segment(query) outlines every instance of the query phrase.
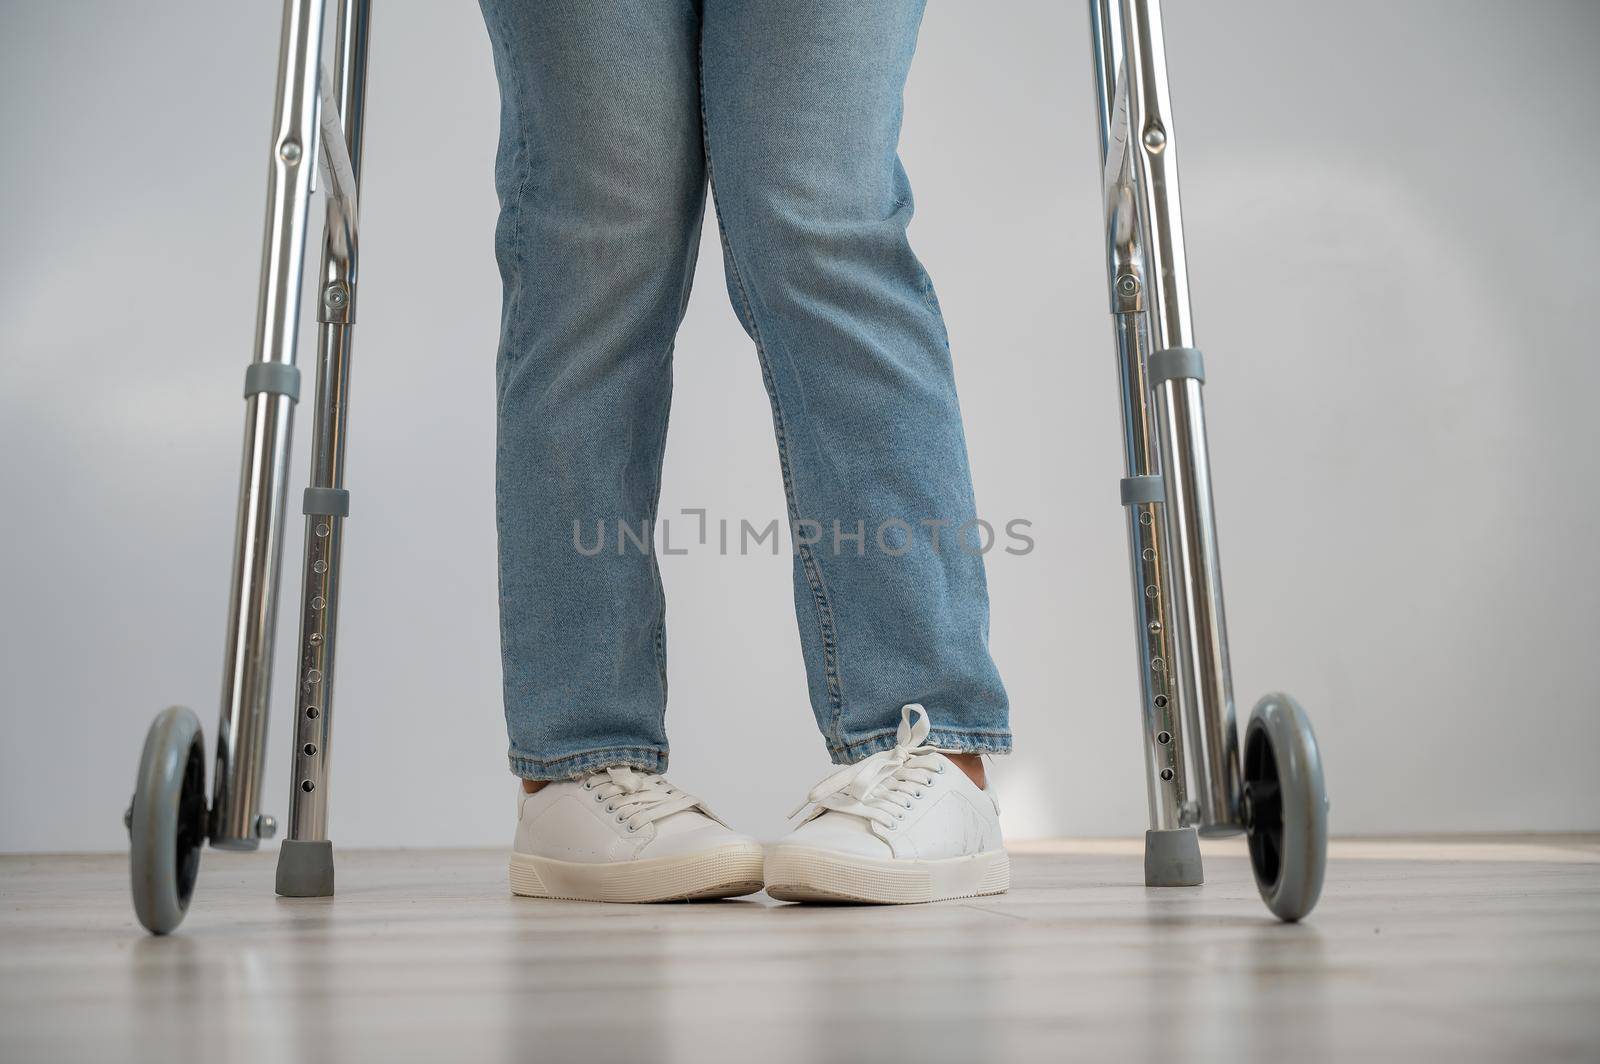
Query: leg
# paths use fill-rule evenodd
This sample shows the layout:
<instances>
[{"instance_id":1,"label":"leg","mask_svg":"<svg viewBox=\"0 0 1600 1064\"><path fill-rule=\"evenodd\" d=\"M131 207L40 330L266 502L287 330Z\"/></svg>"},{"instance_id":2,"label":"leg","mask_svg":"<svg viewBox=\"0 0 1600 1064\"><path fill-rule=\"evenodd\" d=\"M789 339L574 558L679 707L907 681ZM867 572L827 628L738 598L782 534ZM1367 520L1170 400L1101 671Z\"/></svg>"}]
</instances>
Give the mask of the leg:
<instances>
[{"instance_id":1,"label":"leg","mask_svg":"<svg viewBox=\"0 0 1600 1064\"><path fill-rule=\"evenodd\" d=\"M131 835L130 874L136 914L153 934L167 934L181 922L191 897L203 840L221 849L253 850L276 829L271 818L258 815L268 705L292 409L300 387L295 357L301 275L315 151L315 109L324 7L322 0L285 0L272 134L267 213L254 357L244 379L246 415L221 713L210 811L204 800L204 745L197 718L189 710L174 706L158 716L146 738L134 800L124 818Z\"/></svg>"},{"instance_id":2,"label":"leg","mask_svg":"<svg viewBox=\"0 0 1600 1064\"><path fill-rule=\"evenodd\" d=\"M267 221L254 360L244 379L247 408L221 716L213 784L209 839L217 849L256 850L265 825L258 815L272 665L292 415L299 388L299 373L295 365L300 291L314 157L316 100L324 5L320 0L286 0L269 180Z\"/></svg>"},{"instance_id":3,"label":"leg","mask_svg":"<svg viewBox=\"0 0 1600 1064\"><path fill-rule=\"evenodd\" d=\"M946 334L930 281L906 241L912 194L897 155L901 99L922 12L921 0L818 0L804 5L705 0L703 88L707 149L733 303L758 349L772 404L796 544L796 602L813 706L833 759L846 763L893 746L902 704L921 703L935 724L930 742L946 750L999 751L1010 749L1006 696L988 650L987 594L974 521L975 507Z\"/></svg>"},{"instance_id":4,"label":"leg","mask_svg":"<svg viewBox=\"0 0 1600 1064\"><path fill-rule=\"evenodd\" d=\"M358 275L357 186L361 157L370 12L370 0L342 0L338 5L336 61L331 84L322 85L321 152L326 163L326 213L318 311L319 335L309 483L301 508L306 515L297 696L291 711L292 765L288 835L279 851L276 891L283 896L326 896L334 893L334 864L328 829L329 764L343 532L349 497L344 485L346 426Z\"/></svg>"},{"instance_id":5,"label":"leg","mask_svg":"<svg viewBox=\"0 0 1600 1064\"><path fill-rule=\"evenodd\" d=\"M1142 719L1150 826L1146 833L1145 878L1146 886L1190 886L1203 881L1202 866L1195 829L1185 825L1186 784L1181 721L1172 674L1170 591L1165 574L1165 518L1146 374L1149 334L1145 311L1145 262L1130 161L1126 77L1120 8L1114 0L1096 0L1090 6L1101 136L1110 302L1118 351L1126 476L1120 485L1129 538L1137 664L1143 708Z\"/></svg>"},{"instance_id":6,"label":"leg","mask_svg":"<svg viewBox=\"0 0 1600 1064\"><path fill-rule=\"evenodd\" d=\"M696 65L698 22L691 0L599 5L573 0L536 3L483 0L502 94L502 135L495 177L502 207L495 245L506 289L497 379L499 426L497 481L504 684L512 769L527 779L556 779L606 765L629 765L658 772L665 764L664 602L653 553L619 542L620 523L646 541L655 515L671 382L671 352L692 279L705 196ZM600 522L604 546L591 555Z\"/></svg>"}]
</instances>

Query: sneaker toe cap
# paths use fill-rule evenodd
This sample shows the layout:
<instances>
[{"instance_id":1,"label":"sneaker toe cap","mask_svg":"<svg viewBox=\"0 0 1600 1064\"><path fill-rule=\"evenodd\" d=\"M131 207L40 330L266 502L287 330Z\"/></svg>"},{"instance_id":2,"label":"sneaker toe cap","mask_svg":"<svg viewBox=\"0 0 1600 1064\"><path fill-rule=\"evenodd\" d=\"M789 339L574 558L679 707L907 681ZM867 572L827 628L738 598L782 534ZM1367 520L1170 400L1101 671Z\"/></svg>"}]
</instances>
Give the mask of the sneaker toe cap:
<instances>
[{"instance_id":1,"label":"sneaker toe cap","mask_svg":"<svg viewBox=\"0 0 1600 1064\"><path fill-rule=\"evenodd\" d=\"M874 859L887 859L893 857L891 847L871 831L862 820L827 815L800 825L780 845L827 851Z\"/></svg>"},{"instance_id":2,"label":"sneaker toe cap","mask_svg":"<svg viewBox=\"0 0 1600 1064\"><path fill-rule=\"evenodd\" d=\"M736 846L746 846L759 851L761 846L751 837L734 832L718 824L713 823L689 831L677 832L656 838L639 854L643 858L678 857Z\"/></svg>"}]
</instances>

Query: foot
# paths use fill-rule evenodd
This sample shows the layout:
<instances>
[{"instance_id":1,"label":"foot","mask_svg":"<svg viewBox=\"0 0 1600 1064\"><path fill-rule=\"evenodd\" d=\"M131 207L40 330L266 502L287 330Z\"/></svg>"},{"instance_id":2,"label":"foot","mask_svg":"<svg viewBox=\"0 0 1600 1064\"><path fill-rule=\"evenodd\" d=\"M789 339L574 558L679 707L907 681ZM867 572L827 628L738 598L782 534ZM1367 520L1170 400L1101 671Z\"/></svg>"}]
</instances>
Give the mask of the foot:
<instances>
[{"instance_id":1,"label":"foot","mask_svg":"<svg viewBox=\"0 0 1600 1064\"><path fill-rule=\"evenodd\" d=\"M806 802L815 804L808 818L772 852L766 863L765 880L767 894L779 900L909 903L1002 893L1009 888L1009 863L1002 841L993 791L978 785L946 755L925 743L932 725L921 705L904 708L895 746L842 769L811 790Z\"/></svg>"},{"instance_id":2,"label":"foot","mask_svg":"<svg viewBox=\"0 0 1600 1064\"><path fill-rule=\"evenodd\" d=\"M695 797L673 787L661 776L627 768L608 768L577 779L552 782L533 793L519 793L519 821L509 870L512 893L520 896L614 902L650 902L734 897L758 892L763 887L763 850L753 839L733 832Z\"/></svg>"}]
</instances>

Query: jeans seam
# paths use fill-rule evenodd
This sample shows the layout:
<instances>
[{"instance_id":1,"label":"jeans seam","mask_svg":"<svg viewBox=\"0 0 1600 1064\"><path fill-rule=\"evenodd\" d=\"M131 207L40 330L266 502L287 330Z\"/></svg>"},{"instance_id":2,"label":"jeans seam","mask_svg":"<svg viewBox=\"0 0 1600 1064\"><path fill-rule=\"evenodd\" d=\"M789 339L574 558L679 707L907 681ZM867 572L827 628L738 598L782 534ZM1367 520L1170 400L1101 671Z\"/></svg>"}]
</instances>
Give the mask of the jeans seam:
<instances>
[{"instance_id":1,"label":"jeans seam","mask_svg":"<svg viewBox=\"0 0 1600 1064\"><path fill-rule=\"evenodd\" d=\"M700 62L701 125L707 175L721 242L737 287L743 316L752 336L773 413L781 476L791 517L791 527L798 523L799 512L790 465L784 414L759 326L755 317L744 277L730 240L717 189L705 103L703 44ZM830 720L829 734L825 736L831 743L839 740L843 719L842 685L837 662L837 641L831 605L819 566L809 545L797 542L796 547L817 614L819 636L822 644L825 681L829 700Z\"/></svg>"},{"instance_id":2,"label":"jeans seam","mask_svg":"<svg viewBox=\"0 0 1600 1064\"><path fill-rule=\"evenodd\" d=\"M510 102L516 113L517 143L515 190L509 203L502 207L502 213L511 217L510 245L519 278L526 265L519 247L523 196L527 181L528 144L523 122L522 93L520 82L513 79L514 90L510 95ZM520 294L520 283L515 291L508 292L503 314L505 324L498 361L502 363L496 374L496 403L497 425L503 418L508 376L503 365L507 351L516 348L516 323L519 317L514 311ZM502 569L497 578L499 626L502 651L508 646L509 630L506 623L507 603L504 574ZM498 35L491 35L493 44L499 49L508 67L513 63L509 41L509 27L500 21ZM505 462L503 434L496 429L496 496L500 498ZM512 694L509 674L502 686L505 714L509 725L511 721Z\"/></svg>"},{"instance_id":3,"label":"jeans seam","mask_svg":"<svg viewBox=\"0 0 1600 1064\"><path fill-rule=\"evenodd\" d=\"M521 239L524 202L531 179L532 161L525 123L520 118L526 111L523 89L520 80L512 79L514 90L511 97L517 116L517 158L515 189L508 205L503 209L503 213L510 216L512 223L509 239L515 258L515 267L519 282L503 312L508 323L504 348L515 350L518 346L514 332L515 324L521 316L514 312L520 301L521 279L527 272L526 248ZM504 401L507 374L501 372L497 381L497 404ZM509 42L511 29L502 23L500 27L500 37L503 42ZM509 43L505 43L503 50L508 67L514 63Z\"/></svg>"},{"instance_id":4,"label":"jeans seam","mask_svg":"<svg viewBox=\"0 0 1600 1064\"><path fill-rule=\"evenodd\" d=\"M655 444L656 463L654 471L651 498L651 528L653 532L658 517L665 444L670 423L670 411L673 392L672 363L676 341L669 341L667 349L667 393L664 401L669 413L662 420L662 425ZM652 552L658 601L658 609L654 641L661 693L661 712L660 723L664 731L668 689L665 640L665 623L666 603L659 565ZM686 257L676 326L680 327L688 306L692 290L696 255L691 254ZM692 238L692 246L698 251L698 236Z\"/></svg>"},{"instance_id":5,"label":"jeans seam","mask_svg":"<svg viewBox=\"0 0 1600 1064\"><path fill-rule=\"evenodd\" d=\"M653 550L651 556L657 602L656 621L654 628L654 648L658 671L661 696L661 725L664 729L668 688L664 639L666 603L664 589L658 561ZM656 441L656 464L653 479L649 526L653 531L659 511L659 497L666 435L669 417L665 417ZM670 364L672 350L669 346L668 357L669 361L666 402L670 414L672 387Z\"/></svg>"}]
</instances>

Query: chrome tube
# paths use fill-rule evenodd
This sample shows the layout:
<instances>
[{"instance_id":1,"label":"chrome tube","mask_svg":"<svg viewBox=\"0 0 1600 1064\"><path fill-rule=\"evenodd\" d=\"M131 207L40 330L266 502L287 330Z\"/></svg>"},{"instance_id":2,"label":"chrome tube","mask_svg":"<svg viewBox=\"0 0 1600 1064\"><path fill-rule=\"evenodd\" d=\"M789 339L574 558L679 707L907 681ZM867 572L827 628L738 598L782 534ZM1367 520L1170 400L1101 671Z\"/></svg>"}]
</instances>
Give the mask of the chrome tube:
<instances>
[{"instance_id":1,"label":"chrome tube","mask_svg":"<svg viewBox=\"0 0 1600 1064\"><path fill-rule=\"evenodd\" d=\"M1172 130L1159 0L1121 0L1131 157L1135 171L1144 230L1142 235L1151 277L1151 316L1154 344L1160 349L1192 346L1192 327L1178 183L1176 151Z\"/></svg>"},{"instance_id":2,"label":"chrome tube","mask_svg":"<svg viewBox=\"0 0 1600 1064\"><path fill-rule=\"evenodd\" d=\"M339 7L335 68L324 84L322 145L327 178L327 203L319 305L319 346L306 525L299 648L288 839L298 842L327 839L329 758L344 518L344 463L358 259L358 195L370 17L370 0L342 0Z\"/></svg>"},{"instance_id":3,"label":"chrome tube","mask_svg":"<svg viewBox=\"0 0 1600 1064\"><path fill-rule=\"evenodd\" d=\"M327 838L328 763L333 703L332 696L344 520L340 513L307 513L299 646L300 655L291 736L293 743L288 838L300 842ZM314 458L313 487L342 487L342 457L349 379L350 325L321 325L317 380L317 429L323 444Z\"/></svg>"},{"instance_id":4,"label":"chrome tube","mask_svg":"<svg viewBox=\"0 0 1600 1064\"><path fill-rule=\"evenodd\" d=\"M1222 594L1204 414L1200 380L1190 378L1165 381L1155 393L1163 459L1181 475L1164 477L1172 576L1178 591L1173 604L1181 697L1188 706L1188 728L1199 790L1201 834L1226 835L1242 831L1240 760Z\"/></svg>"},{"instance_id":5,"label":"chrome tube","mask_svg":"<svg viewBox=\"0 0 1600 1064\"><path fill-rule=\"evenodd\" d=\"M1118 97L1117 81L1122 64L1120 13L1112 5L1113 0L1089 0L1090 27L1096 95L1098 108L1102 166L1108 158L1113 122L1113 111Z\"/></svg>"},{"instance_id":6,"label":"chrome tube","mask_svg":"<svg viewBox=\"0 0 1600 1064\"><path fill-rule=\"evenodd\" d=\"M1089 3L1098 107L1107 241L1107 270L1118 357L1126 477L1145 478L1158 476L1144 365L1148 339L1143 292L1143 257L1127 140L1128 120L1126 98L1118 86L1122 63L1121 20L1111 0L1093 0ZM1186 788L1180 718L1170 677L1165 583L1162 558L1164 552L1162 508L1152 501L1126 501L1136 651L1142 706L1142 731L1150 828L1165 831L1182 827Z\"/></svg>"},{"instance_id":7,"label":"chrome tube","mask_svg":"<svg viewBox=\"0 0 1600 1064\"><path fill-rule=\"evenodd\" d=\"M1225 835L1242 830L1238 747L1200 376L1180 376L1160 381L1154 391L1167 524L1167 569L1179 697L1185 706L1202 835ZM1120 0L1125 63L1130 157L1140 209L1142 243L1148 268L1152 341L1159 351L1194 346L1182 227L1176 147L1167 79L1159 0Z\"/></svg>"},{"instance_id":8,"label":"chrome tube","mask_svg":"<svg viewBox=\"0 0 1600 1064\"><path fill-rule=\"evenodd\" d=\"M1143 712L1142 717L1150 827L1156 830L1183 828L1187 791L1179 700L1172 680L1167 585L1163 570L1165 517L1161 503L1142 502L1126 506L1137 654ZM1115 320L1121 370L1125 424L1139 424L1133 417L1146 418L1143 361L1148 339L1142 315L1118 314ZM1156 475L1148 438L1125 433L1125 455L1130 477ZM1139 411L1131 411L1133 395L1139 396Z\"/></svg>"},{"instance_id":9,"label":"chrome tube","mask_svg":"<svg viewBox=\"0 0 1600 1064\"><path fill-rule=\"evenodd\" d=\"M226 656L210 827L211 844L226 849L255 849L258 845L258 819L282 535L282 522L294 397L279 391L261 391L248 397L236 531ZM315 140L317 73L323 30L324 0L285 0L268 180L268 195L254 362L293 366L313 157L308 150Z\"/></svg>"}]
</instances>

